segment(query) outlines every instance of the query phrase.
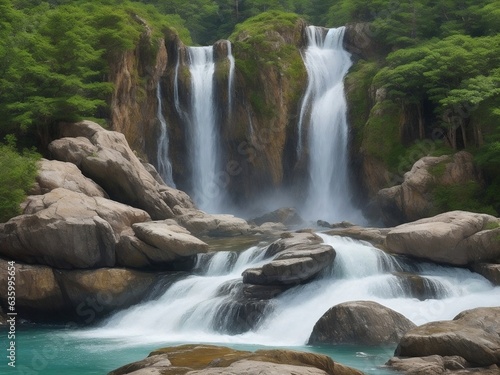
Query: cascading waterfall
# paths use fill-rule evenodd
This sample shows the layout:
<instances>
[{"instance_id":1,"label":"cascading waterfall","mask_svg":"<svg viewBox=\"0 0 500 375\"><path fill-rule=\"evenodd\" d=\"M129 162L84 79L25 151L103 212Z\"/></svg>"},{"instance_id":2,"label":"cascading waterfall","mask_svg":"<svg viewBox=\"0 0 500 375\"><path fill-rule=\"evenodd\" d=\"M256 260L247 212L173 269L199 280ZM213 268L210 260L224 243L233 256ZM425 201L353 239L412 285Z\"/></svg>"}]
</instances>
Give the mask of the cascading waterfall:
<instances>
[{"instance_id":1,"label":"cascading waterfall","mask_svg":"<svg viewBox=\"0 0 500 375\"><path fill-rule=\"evenodd\" d=\"M175 184L173 180L172 171L172 166L170 162L169 155L169 142L167 124L164 116L162 110L162 102L160 82L158 82L156 93L158 106L157 113L157 117L160 123L160 136L158 140L157 151L157 161L158 171L160 175L166 184L170 186L175 188Z\"/></svg>"},{"instance_id":2,"label":"cascading waterfall","mask_svg":"<svg viewBox=\"0 0 500 375\"><path fill-rule=\"evenodd\" d=\"M297 151L300 157L305 151L303 135L305 131L304 124L309 123L307 132L308 138L307 146L309 179L307 190L307 196L302 212L306 218L338 221L342 220L363 221L362 216L351 204L347 168L347 160L348 128L346 116L347 107L344 91L343 79L352 64L350 55L343 47L344 27L328 30L325 36L325 29L309 25L307 29L308 41L308 46L303 55L308 75L308 84L302 103L298 125L298 144Z\"/></svg>"},{"instance_id":3,"label":"cascading waterfall","mask_svg":"<svg viewBox=\"0 0 500 375\"><path fill-rule=\"evenodd\" d=\"M188 47L189 67L191 78L191 113L190 124L188 133L190 141L188 145L191 159L192 175L192 197L201 209L211 212L219 212L222 203L224 194L224 187L217 179L217 174L220 170L219 159L219 142L218 131L216 127L216 110L214 100L214 74L215 70L214 53L212 45L203 47Z\"/></svg>"},{"instance_id":4,"label":"cascading waterfall","mask_svg":"<svg viewBox=\"0 0 500 375\"><path fill-rule=\"evenodd\" d=\"M481 306L495 306L500 298L500 287L494 287L483 277L464 269L445 267L432 264L408 262L386 254L366 243L349 239L321 234L324 242L333 246L337 253L333 266L315 281L292 288L273 300L273 309L263 311L263 320L252 330L236 335L227 335L226 322L220 322L220 316L226 314L228 303L241 280L241 274L245 269L261 265L269 260L263 259L265 248L253 247L243 253L227 252L201 255L198 260L197 273L174 283L159 299L147 302L116 314L103 327L84 333L89 337L126 337L128 342L148 343L155 342L224 342L267 345L300 346L306 343L316 321L331 307L342 302L358 300L370 300L378 302L401 313L417 324L437 320L450 319L463 310ZM413 296L412 291L397 275L404 272L414 272L426 281L428 298L419 300Z\"/></svg>"},{"instance_id":5,"label":"cascading waterfall","mask_svg":"<svg viewBox=\"0 0 500 375\"><path fill-rule=\"evenodd\" d=\"M234 79L235 61L234 57L232 54L232 46L230 41L227 41L227 47L228 55L227 57L229 61L228 84L228 110L229 118L231 118L231 116L233 108L234 86Z\"/></svg>"}]
</instances>

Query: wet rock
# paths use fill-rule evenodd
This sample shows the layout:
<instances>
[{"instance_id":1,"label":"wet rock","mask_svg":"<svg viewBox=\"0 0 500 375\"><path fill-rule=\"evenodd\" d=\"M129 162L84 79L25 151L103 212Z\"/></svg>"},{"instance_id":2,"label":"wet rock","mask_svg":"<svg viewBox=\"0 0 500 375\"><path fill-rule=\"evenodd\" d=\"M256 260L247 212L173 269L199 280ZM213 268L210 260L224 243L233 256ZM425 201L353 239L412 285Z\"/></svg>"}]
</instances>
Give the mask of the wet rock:
<instances>
[{"instance_id":1,"label":"wet rock","mask_svg":"<svg viewBox=\"0 0 500 375\"><path fill-rule=\"evenodd\" d=\"M301 375L363 375L360 371L340 364L325 355L287 350L259 350L255 352L240 351L224 347L208 345L184 345L180 346L164 348L151 353L148 358L124 366L109 373L108 375L145 374L173 374L182 375L237 374L241 375L262 374Z\"/></svg>"},{"instance_id":2,"label":"wet rock","mask_svg":"<svg viewBox=\"0 0 500 375\"><path fill-rule=\"evenodd\" d=\"M379 345L395 343L409 330L415 327L413 323L402 315L375 302L367 301L350 302L342 303L331 308L321 317L315 325L309 339L308 344L348 344L371 345Z\"/></svg>"},{"instance_id":3,"label":"wet rock","mask_svg":"<svg viewBox=\"0 0 500 375\"><path fill-rule=\"evenodd\" d=\"M483 276L495 285L500 285L500 264L495 264L481 263L479 264L474 264L472 268L474 272L476 272L482 275Z\"/></svg>"}]
</instances>

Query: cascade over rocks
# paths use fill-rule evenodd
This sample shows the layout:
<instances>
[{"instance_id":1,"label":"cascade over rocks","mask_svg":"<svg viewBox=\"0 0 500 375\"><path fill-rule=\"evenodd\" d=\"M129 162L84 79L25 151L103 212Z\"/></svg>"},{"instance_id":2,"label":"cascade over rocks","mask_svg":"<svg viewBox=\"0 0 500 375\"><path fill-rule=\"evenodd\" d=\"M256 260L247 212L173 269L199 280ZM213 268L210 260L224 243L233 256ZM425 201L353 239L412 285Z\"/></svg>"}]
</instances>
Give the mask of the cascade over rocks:
<instances>
[{"instance_id":1,"label":"cascade over rocks","mask_svg":"<svg viewBox=\"0 0 500 375\"><path fill-rule=\"evenodd\" d=\"M402 315L375 302L367 301L350 302L342 303L331 308L321 317L315 325L309 339L308 344L312 345L323 344L348 344L371 345L379 345L395 343L409 330L415 327L415 324Z\"/></svg>"},{"instance_id":2,"label":"cascade over rocks","mask_svg":"<svg viewBox=\"0 0 500 375\"><path fill-rule=\"evenodd\" d=\"M452 211L429 218L398 226L390 230L387 234L385 242L386 249L391 253L412 256L436 262L459 266L490 261L500 258L500 243L498 239L500 235L500 220L490 215L459 211Z\"/></svg>"},{"instance_id":3,"label":"cascade over rocks","mask_svg":"<svg viewBox=\"0 0 500 375\"><path fill-rule=\"evenodd\" d=\"M429 157L423 157L415 163L410 171L405 174L403 184L380 190L375 198L379 206L382 217L386 225L395 225L420 219L431 215L434 209L433 196L433 191L436 186L448 186L465 184L472 181L480 183L481 179L478 171L474 165L472 155L466 151L461 151L451 156Z\"/></svg>"},{"instance_id":4,"label":"cascade over rocks","mask_svg":"<svg viewBox=\"0 0 500 375\"><path fill-rule=\"evenodd\" d=\"M245 293L250 296L263 296L267 294L271 296L276 295L279 290L275 286L290 287L311 280L323 270L331 265L335 257L335 250L330 246L322 244L322 239L314 234L308 233L294 233L289 235L288 238L283 238L271 244L266 251L266 257L270 257L275 256L274 259L260 267L245 270L242 275L244 284L257 285L262 286L259 288L246 288ZM271 291L266 292L264 287L268 287Z\"/></svg>"},{"instance_id":5,"label":"cascade over rocks","mask_svg":"<svg viewBox=\"0 0 500 375\"><path fill-rule=\"evenodd\" d=\"M330 357L320 354L310 353L288 350L259 350L255 352L242 351L219 346L205 345L182 345L182 346L163 348L151 353L146 359L125 365L109 373L108 375L124 375L128 374L139 375L169 373L181 375L187 374L194 375L228 375L237 374L241 375L262 374L301 375L363 375L361 371L345 366L333 361Z\"/></svg>"},{"instance_id":6,"label":"cascade over rocks","mask_svg":"<svg viewBox=\"0 0 500 375\"><path fill-rule=\"evenodd\" d=\"M458 356L463 358L473 366L480 366L484 367L500 364L500 307L492 307L488 308L478 308L465 311L459 314L451 321L445 321L431 322L415 328L407 332L401 339L395 352L397 357L424 357L433 355L446 356Z\"/></svg>"}]
</instances>

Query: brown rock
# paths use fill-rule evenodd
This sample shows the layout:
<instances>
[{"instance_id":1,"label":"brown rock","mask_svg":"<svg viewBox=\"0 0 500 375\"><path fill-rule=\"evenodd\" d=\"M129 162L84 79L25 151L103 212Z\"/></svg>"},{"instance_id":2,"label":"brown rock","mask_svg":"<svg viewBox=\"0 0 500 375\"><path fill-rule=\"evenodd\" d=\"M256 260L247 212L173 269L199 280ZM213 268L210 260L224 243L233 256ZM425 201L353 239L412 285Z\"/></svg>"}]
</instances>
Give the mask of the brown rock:
<instances>
[{"instance_id":1,"label":"brown rock","mask_svg":"<svg viewBox=\"0 0 500 375\"><path fill-rule=\"evenodd\" d=\"M280 223L287 225L298 225L304 222L298 213L294 208L281 208L274 211L265 214L259 217L250 220L257 225L261 225L267 222Z\"/></svg>"},{"instance_id":2,"label":"brown rock","mask_svg":"<svg viewBox=\"0 0 500 375\"><path fill-rule=\"evenodd\" d=\"M309 339L308 344L349 344L372 345L379 345L395 343L409 330L416 326L402 315L375 302L367 301L356 301L354 302L348 302L337 305L328 310L318 321L315 325Z\"/></svg>"},{"instance_id":3,"label":"brown rock","mask_svg":"<svg viewBox=\"0 0 500 375\"><path fill-rule=\"evenodd\" d=\"M497 225L500 220L490 215L459 211L451 211L437 216L398 226L390 230L386 237L385 246L389 252L421 258L433 261L455 265L465 265L473 263L485 262L500 258L500 242L497 238L500 234L500 229ZM493 225L495 229L487 229Z\"/></svg>"},{"instance_id":4,"label":"brown rock","mask_svg":"<svg viewBox=\"0 0 500 375\"><path fill-rule=\"evenodd\" d=\"M42 196L32 196L28 198L24 214L13 218L4 224L0 225L0 254L18 260L28 263L38 263L60 268L85 268L111 266L115 265L115 245L122 231L128 229L133 223L145 221L150 219L146 212L100 197L91 197L64 189L58 188Z\"/></svg>"},{"instance_id":5,"label":"brown rock","mask_svg":"<svg viewBox=\"0 0 500 375\"><path fill-rule=\"evenodd\" d=\"M459 356L464 358L473 365L478 365L484 367L500 363L500 306L490 308L478 308L462 312L451 321L441 321L428 323L408 331L401 340L396 350L395 355L403 357L421 357L433 355L448 356Z\"/></svg>"},{"instance_id":6,"label":"brown rock","mask_svg":"<svg viewBox=\"0 0 500 375\"><path fill-rule=\"evenodd\" d=\"M476 272L480 274L490 281L495 285L500 285L500 264L495 264L481 263L479 264L474 264L472 268L474 272Z\"/></svg>"},{"instance_id":7,"label":"brown rock","mask_svg":"<svg viewBox=\"0 0 500 375\"><path fill-rule=\"evenodd\" d=\"M442 357L438 355L430 355L432 356L409 358L405 358L393 357L385 364L397 371L401 371L407 375L438 375L448 373L448 370L458 370L466 368L468 365L467 361L463 358L458 356L452 356Z\"/></svg>"}]
</instances>

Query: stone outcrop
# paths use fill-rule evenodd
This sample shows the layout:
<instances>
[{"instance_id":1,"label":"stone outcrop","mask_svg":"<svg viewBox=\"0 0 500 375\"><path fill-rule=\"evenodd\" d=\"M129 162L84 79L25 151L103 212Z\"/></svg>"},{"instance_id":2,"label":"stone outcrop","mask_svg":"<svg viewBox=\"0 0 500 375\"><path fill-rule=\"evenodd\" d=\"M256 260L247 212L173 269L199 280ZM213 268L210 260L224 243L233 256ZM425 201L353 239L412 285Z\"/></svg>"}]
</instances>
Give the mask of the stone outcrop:
<instances>
[{"instance_id":1,"label":"stone outcrop","mask_svg":"<svg viewBox=\"0 0 500 375\"><path fill-rule=\"evenodd\" d=\"M278 291L277 286L291 287L308 281L314 278L323 270L332 265L335 255L334 249L330 246L323 244L321 238L311 233L288 233L288 238L283 238L271 244L266 251L266 257L275 257L271 261L258 268L251 268L244 271L242 275L244 284L258 285L262 288L247 288L246 292L249 296L253 291L257 291L259 296L264 294L265 286L273 291L270 295L276 295L274 291Z\"/></svg>"},{"instance_id":2,"label":"stone outcrop","mask_svg":"<svg viewBox=\"0 0 500 375\"><path fill-rule=\"evenodd\" d=\"M344 48L358 58L367 59L376 58L383 53L383 46L376 42L373 26L369 23L353 23L348 25L347 23L344 38Z\"/></svg>"},{"instance_id":3,"label":"stone outcrop","mask_svg":"<svg viewBox=\"0 0 500 375\"><path fill-rule=\"evenodd\" d=\"M395 355L401 357L424 357L434 355L445 356L460 356L473 366L487 367L500 364L500 307L492 307L490 308L478 308L462 312L450 321L441 321L428 323L408 331L399 342Z\"/></svg>"},{"instance_id":4,"label":"stone outcrop","mask_svg":"<svg viewBox=\"0 0 500 375\"><path fill-rule=\"evenodd\" d=\"M146 359L126 365L109 373L108 375L124 375L128 374L139 375L169 373L181 375L187 374L194 375L213 375L217 374L226 375L238 374L242 375L259 374L304 375L363 375L360 371L340 364L325 355L287 350L259 350L255 352L240 351L224 347L205 345L183 345L175 347L164 348L151 353Z\"/></svg>"},{"instance_id":5,"label":"stone outcrop","mask_svg":"<svg viewBox=\"0 0 500 375\"><path fill-rule=\"evenodd\" d=\"M402 315L375 302L367 301L350 302L342 303L331 308L321 317L315 325L309 339L308 344L314 345L321 344L347 344L370 345L381 345L393 343L397 343L402 336L409 330L416 326Z\"/></svg>"},{"instance_id":6,"label":"stone outcrop","mask_svg":"<svg viewBox=\"0 0 500 375\"><path fill-rule=\"evenodd\" d=\"M469 365L464 358L457 356L446 356L432 355L432 356L409 358L405 358L393 357L385 364L395 370L403 372L404 374L413 375L431 375L452 374L456 371L465 369ZM470 374L467 372L462 372L463 375Z\"/></svg>"},{"instance_id":7,"label":"stone outcrop","mask_svg":"<svg viewBox=\"0 0 500 375\"><path fill-rule=\"evenodd\" d=\"M451 211L437 216L398 226L390 230L386 236L385 247L391 253L411 256L436 262L454 265L466 265L476 263L486 262L500 258L500 243L498 239L500 235L500 220L490 215L459 211Z\"/></svg>"},{"instance_id":8,"label":"stone outcrop","mask_svg":"<svg viewBox=\"0 0 500 375\"><path fill-rule=\"evenodd\" d=\"M6 223L0 225L0 255L28 263L43 264L59 268L84 268L113 266L115 262L115 245L121 233L135 223L150 220L149 215L144 211L100 197L89 197L83 194L59 188L44 195L29 197L25 206L24 214L13 218Z\"/></svg>"},{"instance_id":9,"label":"stone outcrop","mask_svg":"<svg viewBox=\"0 0 500 375\"><path fill-rule=\"evenodd\" d=\"M177 206L174 210L177 222L181 225L186 228L194 235L201 236L206 235L216 237L227 237L236 236L249 233L250 229L249 225L244 219L238 218L232 215L224 214L208 214L200 210L190 208L186 209Z\"/></svg>"},{"instance_id":10,"label":"stone outcrop","mask_svg":"<svg viewBox=\"0 0 500 375\"><path fill-rule=\"evenodd\" d=\"M105 268L93 270L56 270L48 266L24 264L16 261L16 311L23 317L35 321L68 321L83 322L88 324L114 310L126 308L144 299L149 291L156 281L158 276L154 274L118 268ZM0 258L0 306L7 308L7 261Z\"/></svg>"},{"instance_id":11,"label":"stone outcrop","mask_svg":"<svg viewBox=\"0 0 500 375\"><path fill-rule=\"evenodd\" d=\"M423 157L414 164L410 171L404 175L404 181L399 185L380 190L376 198L383 218L386 225L396 225L430 216L434 210L433 190L437 186L448 186L465 184L472 181L480 183L481 179L478 171L473 162L473 156L465 151L461 151L451 156L429 157Z\"/></svg>"},{"instance_id":12,"label":"stone outcrop","mask_svg":"<svg viewBox=\"0 0 500 375\"><path fill-rule=\"evenodd\" d=\"M172 209L176 204L188 208L193 208L193 203L183 195L181 200L176 200L177 191L166 186L160 185L146 169L130 148L123 134L105 130L97 124L89 121L85 121L78 123L65 123L60 125L61 138L50 143L49 149L56 159L73 163L87 176L100 185L112 199L145 210L154 220L162 220L174 216Z\"/></svg>"},{"instance_id":13,"label":"stone outcrop","mask_svg":"<svg viewBox=\"0 0 500 375\"><path fill-rule=\"evenodd\" d=\"M74 164L67 162L62 162L54 160L41 159L38 163L38 173L36 179L36 185L31 194L36 195L40 195L45 194L57 188L62 188L90 196L103 197L107 198L107 195L103 189L92 180L84 176L78 168Z\"/></svg>"}]
</instances>

